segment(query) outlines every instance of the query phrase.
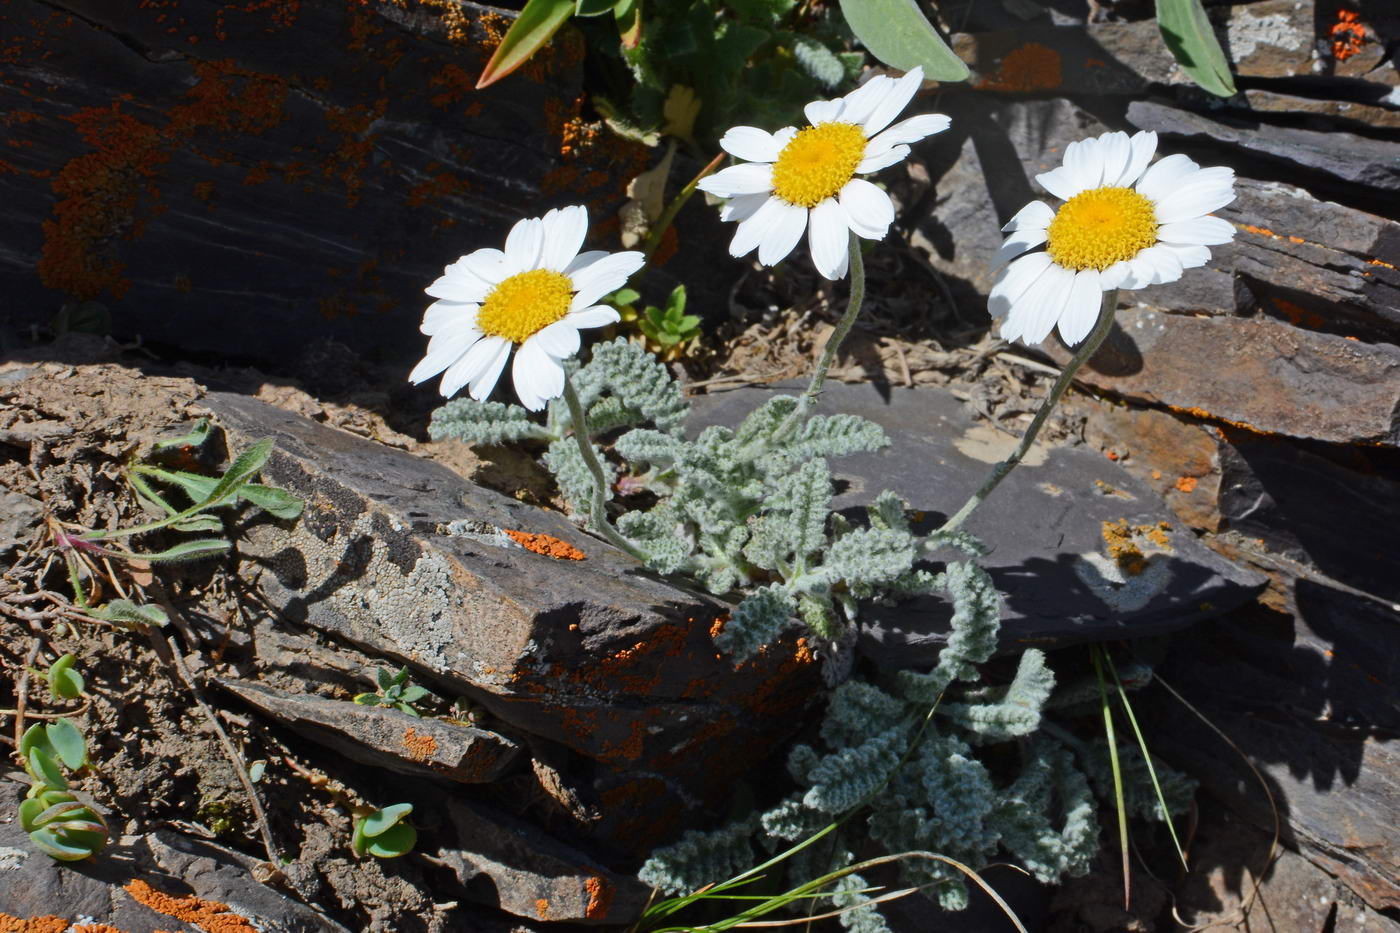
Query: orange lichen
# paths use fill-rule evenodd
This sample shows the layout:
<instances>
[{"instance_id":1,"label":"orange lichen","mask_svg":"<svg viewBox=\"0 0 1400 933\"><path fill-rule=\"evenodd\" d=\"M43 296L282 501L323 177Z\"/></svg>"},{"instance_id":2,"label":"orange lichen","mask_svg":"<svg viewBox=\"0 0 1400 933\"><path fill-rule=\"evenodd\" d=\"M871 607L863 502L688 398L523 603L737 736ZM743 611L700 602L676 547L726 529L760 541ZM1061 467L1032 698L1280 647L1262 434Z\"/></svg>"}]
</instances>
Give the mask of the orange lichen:
<instances>
[{"instance_id":1,"label":"orange lichen","mask_svg":"<svg viewBox=\"0 0 1400 933\"><path fill-rule=\"evenodd\" d=\"M1397 266L1388 262L1376 258L1366 259L1367 264L1375 266L1378 266L1393 270L1397 270Z\"/></svg>"},{"instance_id":2,"label":"orange lichen","mask_svg":"<svg viewBox=\"0 0 1400 933\"><path fill-rule=\"evenodd\" d=\"M141 879L134 879L123 888L136 900L150 909L176 918L186 923L199 926L210 933L257 933L256 929L245 918L233 913L227 904L202 899L193 895L176 897L159 891Z\"/></svg>"},{"instance_id":3,"label":"orange lichen","mask_svg":"<svg viewBox=\"0 0 1400 933\"><path fill-rule=\"evenodd\" d=\"M1184 493L1191 493L1197 488L1198 482L1198 478L1193 476L1181 476L1176 481L1174 485L1177 490Z\"/></svg>"},{"instance_id":4,"label":"orange lichen","mask_svg":"<svg viewBox=\"0 0 1400 933\"><path fill-rule=\"evenodd\" d=\"M1031 42L1014 49L1005 56L996 74L980 83L979 88L986 90L1013 92L1032 92L1058 88L1063 80L1061 55L1043 44Z\"/></svg>"},{"instance_id":5,"label":"orange lichen","mask_svg":"<svg viewBox=\"0 0 1400 933\"><path fill-rule=\"evenodd\" d=\"M536 912L540 919L547 919L550 907L548 899L540 898L535 902Z\"/></svg>"},{"instance_id":6,"label":"orange lichen","mask_svg":"<svg viewBox=\"0 0 1400 933\"><path fill-rule=\"evenodd\" d=\"M557 559L584 560L586 555L581 551L558 538L540 533L530 533L508 529L501 530L527 550Z\"/></svg>"},{"instance_id":7,"label":"orange lichen","mask_svg":"<svg viewBox=\"0 0 1400 933\"><path fill-rule=\"evenodd\" d=\"M1167 404L1167 408L1173 411L1190 415L1203 419L1207 419L1216 421L1257 434L1267 436L1274 433L1245 422L1235 421L1221 416L1199 407L1184 407Z\"/></svg>"},{"instance_id":8,"label":"orange lichen","mask_svg":"<svg viewBox=\"0 0 1400 933\"><path fill-rule=\"evenodd\" d=\"M417 733L414 727L406 727L401 743L412 759L419 761L427 761L431 759L438 749L438 745L435 739L430 735Z\"/></svg>"},{"instance_id":9,"label":"orange lichen","mask_svg":"<svg viewBox=\"0 0 1400 933\"><path fill-rule=\"evenodd\" d=\"M1285 299L1277 298L1271 298L1272 303L1284 316L1291 323L1295 326L1319 329L1326 325L1326 320L1322 315L1304 308Z\"/></svg>"},{"instance_id":10,"label":"orange lichen","mask_svg":"<svg viewBox=\"0 0 1400 933\"><path fill-rule=\"evenodd\" d=\"M1366 27L1359 20L1359 13L1348 10L1339 10L1337 21L1328 29L1328 34L1332 41L1331 46L1334 57L1339 61L1343 61L1359 53L1368 39Z\"/></svg>"},{"instance_id":11,"label":"orange lichen","mask_svg":"<svg viewBox=\"0 0 1400 933\"><path fill-rule=\"evenodd\" d=\"M1240 228L1248 232L1277 239L1280 235L1267 228L1248 224L1240 225Z\"/></svg>"},{"instance_id":12,"label":"orange lichen","mask_svg":"<svg viewBox=\"0 0 1400 933\"><path fill-rule=\"evenodd\" d=\"M1171 527L1167 522L1133 525L1126 518L1115 521L1102 522L1101 531L1108 555L1126 575L1139 576L1146 568L1148 559L1143 546L1148 544L1152 550L1170 550L1170 541L1167 533Z\"/></svg>"},{"instance_id":13,"label":"orange lichen","mask_svg":"<svg viewBox=\"0 0 1400 933\"><path fill-rule=\"evenodd\" d=\"M614 897L615 891L612 885L600 876L591 876L584 883L590 899L585 909L585 917L590 920L601 920L606 917Z\"/></svg>"},{"instance_id":14,"label":"orange lichen","mask_svg":"<svg viewBox=\"0 0 1400 933\"><path fill-rule=\"evenodd\" d=\"M25 920L0 912L0 933L63 933L69 926L68 921L58 917L50 915L35 917Z\"/></svg>"},{"instance_id":15,"label":"orange lichen","mask_svg":"<svg viewBox=\"0 0 1400 933\"><path fill-rule=\"evenodd\" d=\"M123 931L106 923L96 923L94 924L83 924L73 926L71 933L126 933Z\"/></svg>"}]
</instances>

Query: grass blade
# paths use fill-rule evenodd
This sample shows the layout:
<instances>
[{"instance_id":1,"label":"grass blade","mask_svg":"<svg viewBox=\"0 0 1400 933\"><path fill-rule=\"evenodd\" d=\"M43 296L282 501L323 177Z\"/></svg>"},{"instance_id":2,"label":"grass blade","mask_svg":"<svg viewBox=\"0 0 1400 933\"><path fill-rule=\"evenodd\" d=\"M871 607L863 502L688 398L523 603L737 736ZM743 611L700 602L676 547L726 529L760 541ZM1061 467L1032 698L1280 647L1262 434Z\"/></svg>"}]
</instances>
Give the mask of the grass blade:
<instances>
[{"instance_id":1,"label":"grass blade","mask_svg":"<svg viewBox=\"0 0 1400 933\"><path fill-rule=\"evenodd\" d=\"M1124 888L1124 909L1129 911L1131 890L1127 815L1115 730L1098 645L1093 645L1090 649L1098 685L1115 793L1115 800L1118 820Z\"/></svg>"},{"instance_id":2,"label":"grass blade","mask_svg":"<svg viewBox=\"0 0 1400 933\"><path fill-rule=\"evenodd\" d=\"M526 4L484 68L476 87L481 89L503 78L522 65L551 39L575 11L575 0L529 0Z\"/></svg>"},{"instance_id":3,"label":"grass blade","mask_svg":"<svg viewBox=\"0 0 1400 933\"><path fill-rule=\"evenodd\" d=\"M1147 744L1137 721L1131 704L1111 657L1105 651L1104 660L1116 686L1120 702L1137 740L1169 832L1184 870L1189 871L1189 866L1174 825L1171 813L1167 806Z\"/></svg>"}]
</instances>

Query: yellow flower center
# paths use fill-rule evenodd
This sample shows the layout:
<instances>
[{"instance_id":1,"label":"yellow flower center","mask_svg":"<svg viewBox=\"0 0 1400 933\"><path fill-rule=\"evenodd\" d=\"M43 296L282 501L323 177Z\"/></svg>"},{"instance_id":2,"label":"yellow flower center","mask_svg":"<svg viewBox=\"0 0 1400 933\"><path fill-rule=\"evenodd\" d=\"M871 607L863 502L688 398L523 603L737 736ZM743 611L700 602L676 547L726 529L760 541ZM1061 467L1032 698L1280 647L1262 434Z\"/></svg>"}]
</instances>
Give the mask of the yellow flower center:
<instances>
[{"instance_id":1,"label":"yellow flower center","mask_svg":"<svg viewBox=\"0 0 1400 933\"><path fill-rule=\"evenodd\" d=\"M773 167L772 178L774 194L788 203L811 209L827 198L836 195L853 176L864 155L867 141L861 126L848 123L824 123L801 131L783 147Z\"/></svg>"},{"instance_id":2,"label":"yellow flower center","mask_svg":"<svg viewBox=\"0 0 1400 933\"><path fill-rule=\"evenodd\" d=\"M1075 195L1061 207L1048 227L1047 251L1055 263L1063 267L1079 270L1092 268L1102 270L1120 261L1129 259L1156 242L1157 222L1152 201L1131 189L1124 187L1107 187L1088 190Z\"/></svg>"},{"instance_id":3,"label":"yellow flower center","mask_svg":"<svg viewBox=\"0 0 1400 933\"><path fill-rule=\"evenodd\" d=\"M537 269L512 275L495 286L487 296L478 313L477 326L484 334L503 337L518 344L547 326L563 318L569 311L573 293L572 281L561 273L545 269Z\"/></svg>"}]
</instances>

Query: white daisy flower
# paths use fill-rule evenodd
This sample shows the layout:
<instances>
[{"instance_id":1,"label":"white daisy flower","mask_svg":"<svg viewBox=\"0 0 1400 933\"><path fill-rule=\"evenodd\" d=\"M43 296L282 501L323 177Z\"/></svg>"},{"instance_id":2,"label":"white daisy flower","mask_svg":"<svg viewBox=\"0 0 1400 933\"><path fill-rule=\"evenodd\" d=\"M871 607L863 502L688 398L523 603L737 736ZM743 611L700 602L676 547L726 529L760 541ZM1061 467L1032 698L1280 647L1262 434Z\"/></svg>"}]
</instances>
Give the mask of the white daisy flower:
<instances>
[{"instance_id":1,"label":"white daisy flower","mask_svg":"<svg viewBox=\"0 0 1400 933\"><path fill-rule=\"evenodd\" d=\"M643 253L633 251L611 254L604 251L580 251L588 226L586 208L577 206L550 211L541 218L522 219L509 232L504 251L485 247L457 260L425 292L438 300L427 309L420 330L431 337L425 357L408 377L415 385L442 372L441 395L450 397L467 385L472 398L483 401L494 388L514 345L519 345L513 369L513 384L523 406L535 412L564 391L563 361L580 349L579 329L600 327L620 320L616 310L597 301L620 287L645 263Z\"/></svg>"},{"instance_id":2,"label":"white daisy flower","mask_svg":"<svg viewBox=\"0 0 1400 933\"><path fill-rule=\"evenodd\" d=\"M1091 332L1098 318L1102 293L1114 289L1134 289L1178 280L1185 269L1204 265L1210 258L1209 246L1230 242L1236 230L1230 222L1209 214L1234 200L1234 171L1226 167L1202 168L1185 155L1172 154L1148 167L1157 146L1156 133L1143 131L1129 138L1125 132L1113 132L1069 144L1060 167L1035 177L1041 186L1065 203L1056 210L1037 200L1025 206L1002 229L1009 234L995 260L997 268L1020 255L1000 272L989 294L989 310L994 317L1005 316L999 336L1031 345L1043 342L1057 325L1066 345L1077 345ZM1020 256L1043 243L1046 250Z\"/></svg>"},{"instance_id":3,"label":"white daisy flower","mask_svg":"<svg viewBox=\"0 0 1400 933\"><path fill-rule=\"evenodd\" d=\"M720 219L739 221L729 252L739 258L758 248L758 262L768 267L786 258L807 230L813 261L822 276L835 280L846 275L848 263L848 230L868 239L883 239L894 217L894 207L886 192L856 175L872 173L903 160L910 151L909 145L948 128L951 118L938 114L917 115L890 125L918 91L924 77L919 66L898 79L878 75L845 97L806 105L804 112L811 125L801 130L790 126L773 133L747 126L732 127L719 142L723 150L744 161L701 180L699 188L727 200Z\"/></svg>"}]
</instances>

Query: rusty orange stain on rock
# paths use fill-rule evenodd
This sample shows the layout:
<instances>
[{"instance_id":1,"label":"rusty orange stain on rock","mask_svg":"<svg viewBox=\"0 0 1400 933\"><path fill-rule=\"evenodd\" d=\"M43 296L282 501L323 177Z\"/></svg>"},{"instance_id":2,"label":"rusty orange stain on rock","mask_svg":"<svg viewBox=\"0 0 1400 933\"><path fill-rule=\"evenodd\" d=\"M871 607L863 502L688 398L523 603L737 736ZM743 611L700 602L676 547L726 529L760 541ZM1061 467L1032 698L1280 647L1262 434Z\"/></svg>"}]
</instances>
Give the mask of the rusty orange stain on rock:
<instances>
[{"instance_id":1,"label":"rusty orange stain on rock","mask_svg":"<svg viewBox=\"0 0 1400 933\"><path fill-rule=\"evenodd\" d=\"M984 80L979 85L980 89L997 91L1024 92L1053 89L1059 87L1063 80L1061 56L1057 51L1039 43L1031 42L1013 49L1004 58L995 76Z\"/></svg>"},{"instance_id":2,"label":"rusty orange stain on rock","mask_svg":"<svg viewBox=\"0 0 1400 933\"><path fill-rule=\"evenodd\" d=\"M413 760L422 761L430 760L437 750L438 746L436 740L430 735L417 733L414 727L410 726L405 730L402 740L403 746Z\"/></svg>"},{"instance_id":3,"label":"rusty orange stain on rock","mask_svg":"<svg viewBox=\"0 0 1400 933\"><path fill-rule=\"evenodd\" d=\"M233 913L227 904L202 899L193 895L179 897L166 894L154 888L142 879L135 879L123 887L133 898L150 909L176 918L186 923L198 925L209 933L259 933L245 918Z\"/></svg>"},{"instance_id":4,"label":"rusty orange stain on rock","mask_svg":"<svg viewBox=\"0 0 1400 933\"><path fill-rule=\"evenodd\" d=\"M606 917L615 894L613 886L600 876L595 875L588 878L584 883L590 899L585 909L585 918L592 920L600 920Z\"/></svg>"},{"instance_id":5,"label":"rusty orange stain on rock","mask_svg":"<svg viewBox=\"0 0 1400 933\"><path fill-rule=\"evenodd\" d=\"M586 555L581 551L562 540L552 536L540 533L531 533L508 529L501 530L527 550L557 559L584 560Z\"/></svg>"}]
</instances>

